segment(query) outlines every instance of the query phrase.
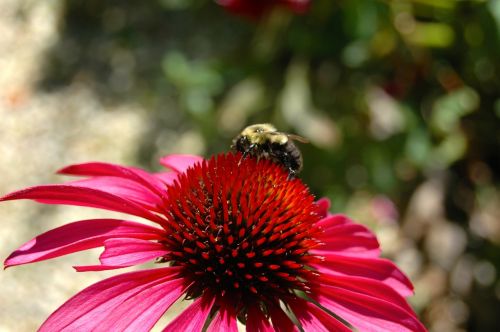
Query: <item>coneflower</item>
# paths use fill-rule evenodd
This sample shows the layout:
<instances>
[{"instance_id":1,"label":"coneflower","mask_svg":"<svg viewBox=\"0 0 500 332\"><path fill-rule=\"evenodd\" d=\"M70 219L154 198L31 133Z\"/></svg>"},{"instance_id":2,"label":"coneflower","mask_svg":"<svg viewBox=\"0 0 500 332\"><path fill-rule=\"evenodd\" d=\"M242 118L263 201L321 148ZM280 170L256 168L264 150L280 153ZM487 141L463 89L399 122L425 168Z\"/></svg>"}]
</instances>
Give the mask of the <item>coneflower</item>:
<instances>
[{"instance_id":1,"label":"coneflower","mask_svg":"<svg viewBox=\"0 0 500 332\"><path fill-rule=\"evenodd\" d=\"M286 8L296 14L303 14L307 12L310 6L311 0L216 0L217 3L228 10L236 14L254 18L259 18L266 14L274 8L279 7Z\"/></svg>"},{"instance_id":2,"label":"coneflower","mask_svg":"<svg viewBox=\"0 0 500 332\"><path fill-rule=\"evenodd\" d=\"M158 268L125 273L94 284L72 297L46 320L39 331L149 331L174 302L182 297L194 301L166 327L164 331L237 331L237 320L245 325L247 331L350 331L354 328L360 331L426 331L404 298L412 292L412 285L405 275L390 261L379 257L379 245L374 235L367 229L343 216L328 213L329 203L324 199L316 201L300 178L290 179L288 172L279 165L266 160L242 158L240 154L220 154L206 161L199 157L176 155L165 157L160 161L172 171L154 174L139 169L104 163L87 163L66 167L59 172L88 178L63 184L35 186L6 195L0 200L33 199L43 203L88 206L126 213L147 219L155 223L156 227L126 220L104 219L77 221L41 234L12 253L5 262L6 267L44 260L87 249L104 246L99 265L75 267L77 271L91 271L121 268L156 260Z\"/></svg>"}]
</instances>

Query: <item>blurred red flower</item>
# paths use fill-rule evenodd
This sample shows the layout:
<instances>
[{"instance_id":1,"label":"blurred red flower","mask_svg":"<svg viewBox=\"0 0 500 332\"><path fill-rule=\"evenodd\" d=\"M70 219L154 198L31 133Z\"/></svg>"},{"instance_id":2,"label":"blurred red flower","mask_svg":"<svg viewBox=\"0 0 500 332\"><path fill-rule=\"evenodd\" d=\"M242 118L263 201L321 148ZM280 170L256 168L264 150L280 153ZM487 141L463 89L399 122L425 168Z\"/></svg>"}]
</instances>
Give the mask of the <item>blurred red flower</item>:
<instances>
[{"instance_id":1,"label":"blurred red flower","mask_svg":"<svg viewBox=\"0 0 500 332\"><path fill-rule=\"evenodd\" d=\"M268 12L273 8L277 6L281 6L287 8L297 14L304 14L309 8L311 0L217 0L217 3L233 13L254 18L259 18Z\"/></svg>"}]
</instances>

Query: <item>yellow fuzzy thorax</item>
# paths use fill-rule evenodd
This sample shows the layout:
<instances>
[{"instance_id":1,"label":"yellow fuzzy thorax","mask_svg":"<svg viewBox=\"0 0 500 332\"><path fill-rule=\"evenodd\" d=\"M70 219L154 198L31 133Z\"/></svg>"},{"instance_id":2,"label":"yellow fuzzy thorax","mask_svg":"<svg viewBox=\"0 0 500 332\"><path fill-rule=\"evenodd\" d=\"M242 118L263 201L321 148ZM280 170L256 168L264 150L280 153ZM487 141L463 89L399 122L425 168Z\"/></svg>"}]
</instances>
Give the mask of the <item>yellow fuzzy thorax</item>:
<instances>
[{"instance_id":1,"label":"yellow fuzzy thorax","mask_svg":"<svg viewBox=\"0 0 500 332\"><path fill-rule=\"evenodd\" d=\"M288 142L288 138L287 135L279 132L277 130L273 125L269 124L256 124L246 127L241 133L241 135L247 137L250 142L254 144L263 144L267 142L280 144L284 144Z\"/></svg>"}]
</instances>

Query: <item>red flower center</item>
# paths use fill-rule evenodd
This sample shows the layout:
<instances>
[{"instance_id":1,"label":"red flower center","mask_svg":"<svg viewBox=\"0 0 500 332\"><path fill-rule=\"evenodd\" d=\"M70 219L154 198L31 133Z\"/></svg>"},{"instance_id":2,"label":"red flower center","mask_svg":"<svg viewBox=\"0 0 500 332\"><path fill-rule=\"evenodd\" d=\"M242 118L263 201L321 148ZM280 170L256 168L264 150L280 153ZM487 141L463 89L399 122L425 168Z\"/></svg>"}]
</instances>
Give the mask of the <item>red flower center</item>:
<instances>
[{"instance_id":1,"label":"red flower center","mask_svg":"<svg viewBox=\"0 0 500 332\"><path fill-rule=\"evenodd\" d=\"M314 273L308 266L315 258L307 251L317 245L315 238L320 230L314 225L319 219L318 208L306 186L298 179L289 179L287 171L277 164L269 161L250 158L242 159L241 154L227 154L218 156L188 169L174 184L168 187L167 214L168 222L165 226L169 234L163 242L170 252L164 259L174 265L182 267L183 275L191 284L188 293L189 297L196 297L207 291L223 296L227 296L236 302L246 304L254 301L265 300L277 301L293 294L295 290L308 291L308 281Z\"/></svg>"}]
</instances>

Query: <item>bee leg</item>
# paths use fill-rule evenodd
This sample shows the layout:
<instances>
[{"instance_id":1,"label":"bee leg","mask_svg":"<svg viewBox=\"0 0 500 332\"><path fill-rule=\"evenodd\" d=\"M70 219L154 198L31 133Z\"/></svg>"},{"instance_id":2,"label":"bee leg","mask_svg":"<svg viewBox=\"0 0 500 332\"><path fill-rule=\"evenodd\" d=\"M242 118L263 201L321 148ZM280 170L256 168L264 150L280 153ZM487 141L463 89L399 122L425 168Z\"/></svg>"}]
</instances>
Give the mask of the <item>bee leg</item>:
<instances>
[{"instance_id":1,"label":"bee leg","mask_svg":"<svg viewBox=\"0 0 500 332\"><path fill-rule=\"evenodd\" d=\"M256 144L250 144L246 150L242 152L242 155L238 163L238 165L239 167L243 159L245 159L248 154L249 154L251 150L255 148Z\"/></svg>"},{"instance_id":2,"label":"bee leg","mask_svg":"<svg viewBox=\"0 0 500 332\"><path fill-rule=\"evenodd\" d=\"M243 151L240 159L238 163L238 167L239 167L242 161L246 156L248 152L248 150L244 150L246 151Z\"/></svg>"}]
</instances>

